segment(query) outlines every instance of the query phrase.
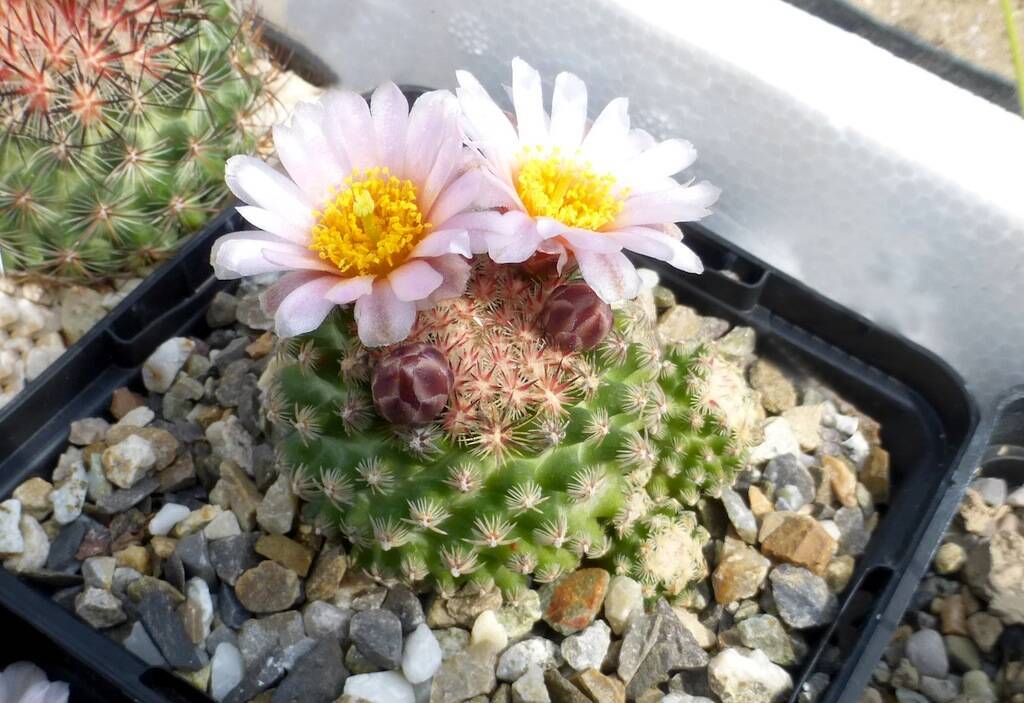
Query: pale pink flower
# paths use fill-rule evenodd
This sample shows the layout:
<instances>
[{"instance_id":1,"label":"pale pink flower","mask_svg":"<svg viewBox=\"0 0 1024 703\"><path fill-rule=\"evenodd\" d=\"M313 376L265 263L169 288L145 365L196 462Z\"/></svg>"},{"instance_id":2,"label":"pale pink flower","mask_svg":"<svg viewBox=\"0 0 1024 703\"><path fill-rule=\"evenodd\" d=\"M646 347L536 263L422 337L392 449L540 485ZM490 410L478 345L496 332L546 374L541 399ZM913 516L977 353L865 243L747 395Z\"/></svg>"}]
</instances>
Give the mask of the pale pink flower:
<instances>
[{"instance_id":1,"label":"pale pink flower","mask_svg":"<svg viewBox=\"0 0 1024 703\"><path fill-rule=\"evenodd\" d=\"M280 271L288 272L264 295L264 306L274 315L277 334L290 337L317 329L334 306L353 303L360 340L369 347L398 343L410 333L419 309L463 293L469 276L470 237L466 228L487 213L466 213L477 197L482 176L460 135L457 100L447 91L426 92L410 109L405 97L392 82L377 88L369 103L351 91L330 91L317 102L297 106L290 124L274 128L274 144L287 176L253 156L234 156L226 162L226 181L231 191L248 204L237 209L257 229L225 235L215 243L211 257L217 277L228 279Z\"/></svg>"},{"instance_id":2,"label":"pale pink flower","mask_svg":"<svg viewBox=\"0 0 1024 703\"><path fill-rule=\"evenodd\" d=\"M706 182L683 186L672 177L693 163L697 154L691 143L678 139L658 141L641 129L631 129L626 98L613 99L588 128L587 89L577 76L564 72L555 77L550 116L544 108L540 74L518 57L512 61L512 97L515 113L514 123L469 72L457 71L459 100L463 113L463 126L468 142L480 152L486 166L485 202L508 210L468 224L474 252L486 251L498 263L522 262L537 252L559 256L559 269L573 256L584 279L606 303L635 297L641 288L639 276L623 249L659 259L687 272L702 272L699 257L681 243L682 234L675 222L697 220L707 215L720 190Z\"/></svg>"}]
</instances>

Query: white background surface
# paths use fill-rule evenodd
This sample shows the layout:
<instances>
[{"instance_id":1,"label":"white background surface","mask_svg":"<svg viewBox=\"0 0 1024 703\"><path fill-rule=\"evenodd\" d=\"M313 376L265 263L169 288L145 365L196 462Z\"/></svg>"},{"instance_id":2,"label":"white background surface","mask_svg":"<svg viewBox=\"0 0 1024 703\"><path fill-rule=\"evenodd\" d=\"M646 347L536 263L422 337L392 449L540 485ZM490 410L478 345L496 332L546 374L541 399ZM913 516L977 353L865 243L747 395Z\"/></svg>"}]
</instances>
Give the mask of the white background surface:
<instances>
[{"instance_id":1,"label":"white background surface","mask_svg":"<svg viewBox=\"0 0 1024 703\"><path fill-rule=\"evenodd\" d=\"M695 143L701 155L691 175L708 178L724 189L716 214L705 223L722 235L837 300L935 350L960 370L980 400L989 401L1024 379L1024 121L852 36L776 0L589 0L585 2L471 0L265 0L268 16L330 64L348 87L364 90L385 79L434 87L453 87L455 68L471 69L496 96L510 80L508 61L519 54L542 70L549 88L557 70L573 70L589 84L592 116L613 96L629 95L634 123L661 136L682 136Z\"/></svg>"}]
</instances>

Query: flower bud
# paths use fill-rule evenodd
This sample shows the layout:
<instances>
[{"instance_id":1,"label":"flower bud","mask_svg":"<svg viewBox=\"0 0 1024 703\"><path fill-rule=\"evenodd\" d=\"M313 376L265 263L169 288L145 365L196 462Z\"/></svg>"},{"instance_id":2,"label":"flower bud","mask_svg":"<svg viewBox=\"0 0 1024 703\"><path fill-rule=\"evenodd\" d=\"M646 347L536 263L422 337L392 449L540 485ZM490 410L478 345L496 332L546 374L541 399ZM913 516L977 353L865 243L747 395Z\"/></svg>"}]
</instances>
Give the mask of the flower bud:
<instances>
[{"instance_id":1,"label":"flower bud","mask_svg":"<svg viewBox=\"0 0 1024 703\"><path fill-rule=\"evenodd\" d=\"M540 314L540 325L548 342L564 352L583 351L595 348L607 335L611 329L613 321L613 312L610 306L599 298L586 283L572 283L557 287L545 303Z\"/></svg>"},{"instance_id":2,"label":"flower bud","mask_svg":"<svg viewBox=\"0 0 1024 703\"><path fill-rule=\"evenodd\" d=\"M446 406L454 380L454 375L446 359L436 347L423 343L412 343L399 346L386 352L379 360L373 372L371 388L374 404L379 414L390 423L401 426L414 426L426 424L437 418Z\"/></svg>"}]
</instances>

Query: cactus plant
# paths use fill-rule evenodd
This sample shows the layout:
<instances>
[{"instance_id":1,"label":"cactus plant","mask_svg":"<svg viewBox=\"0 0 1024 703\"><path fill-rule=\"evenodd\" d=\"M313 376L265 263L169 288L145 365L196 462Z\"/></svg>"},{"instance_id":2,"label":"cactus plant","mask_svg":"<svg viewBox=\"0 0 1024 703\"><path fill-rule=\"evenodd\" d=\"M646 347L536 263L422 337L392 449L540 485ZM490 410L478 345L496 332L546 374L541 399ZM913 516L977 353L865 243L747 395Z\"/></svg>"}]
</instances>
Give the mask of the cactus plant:
<instances>
[{"instance_id":1,"label":"cactus plant","mask_svg":"<svg viewBox=\"0 0 1024 703\"><path fill-rule=\"evenodd\" d=\"M9 0L0 7L0 220L0 248L7 273L86 282L135 275L168 255L183 236L201 227L224 199L223 170L227 154L253 151L262 134L251 118L271 97L265 87L271 65L256 40L252 20L237 13L227 0L53 0Z\"/></svg>"},{"instance_id":2,"label":"cactus plant","mask_svg":"<svg viewBox=\"0 0 1024 703\"><path fill-rule=\"evenodd\" d=\"M534 279L518 268L476 259L467 294L422 311L411 335L401 346L369 350L358 342L351 312L337 307L315 332L281 341L264 405L284 436L278 448L296 491L308 501L321 529L340 531L352 545L352 560L381 581L432 579L442 591L472 580L514 593L532 580L545 583L574 568L585 558L633 575L655 592L676 594L707 573L700 546L708 537L687 507L730 481L742 460L741 447L702 395L709 353L660 347L651 321L634 302L614 312L586 286L556 276ZM436 397L449 397L443 410Z\"/></svg>"}]
</instances>

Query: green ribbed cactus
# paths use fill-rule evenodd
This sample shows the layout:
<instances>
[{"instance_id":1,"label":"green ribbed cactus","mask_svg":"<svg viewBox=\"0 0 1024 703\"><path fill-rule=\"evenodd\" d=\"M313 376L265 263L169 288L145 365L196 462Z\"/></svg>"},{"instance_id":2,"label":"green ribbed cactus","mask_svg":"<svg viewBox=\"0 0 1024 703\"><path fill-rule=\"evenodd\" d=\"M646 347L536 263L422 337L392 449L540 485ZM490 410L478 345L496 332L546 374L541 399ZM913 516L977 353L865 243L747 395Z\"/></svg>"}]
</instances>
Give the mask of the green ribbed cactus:
<instances>
[{"instance_id":1,"label":"green ribbed cactus","mask_svg":"<svg viewBox=\"0 0 1024 703\"><path fill-rule=\"evenodd\" d=\"M431 344L449 364L453 383L447 408L432 425L400 428L375 412L374 395L380 392L372 371L392 351L370 351L359 345L350 313L337 309L315 333L282 342L277 378L266 399L267 415L286 432L279 449L297 492L316 507L320 527L339 530L351 544L353 561L379 580L418 581L431 576L443 591L471 579L515 593L529 577L543 583L577 567L584 558L632 575L657 592L676 593L707 572L700 547L708 536L685 507L730 481L741 462L741 450L702 396L708 362L707 353L658 348L652 324L635 304L615 312L615 328L594 351L562 351L545 342L539 318L561 280L533 281L514 268L476 262L468 294L421 313L410 342Z\"/></svg>"},{"instance_id":2,"label":"green ribbed cactus","mask_svg":"<svg viewBox=\"0 0 1024 703\"><path fill-rule=\"evenodd\" d=\"M229 154L254 151L263 130L253 125L252 117L271 97L265 87L270 67L250 19L238 15L227 0L131 0L115 3L78 0L12 0L0 8L0 200L0 250L7 273L76 281L87 281L136 275L171 253L181 237L200 228L224 201L223 166Z\"/></svg>"}]
</instances>

